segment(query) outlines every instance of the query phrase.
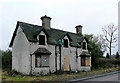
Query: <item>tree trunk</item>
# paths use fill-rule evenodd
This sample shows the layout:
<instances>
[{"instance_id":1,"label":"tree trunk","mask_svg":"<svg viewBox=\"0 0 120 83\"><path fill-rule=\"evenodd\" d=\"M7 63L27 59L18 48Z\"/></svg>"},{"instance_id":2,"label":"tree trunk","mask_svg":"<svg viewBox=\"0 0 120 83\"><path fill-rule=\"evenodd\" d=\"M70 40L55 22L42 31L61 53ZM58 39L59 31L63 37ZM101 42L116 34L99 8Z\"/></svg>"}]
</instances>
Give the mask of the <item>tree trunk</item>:
<instances>
[{"instance_id":1,"label":"tree trunk","mask_svg":"<svg viewBox=\"0 0 120 83\"><path fill-rule=\"evenodd\" d=\"M110 55L110 60L111 58L111 41L110 44L110 49L109 47Z\"/></svg>"}]
</instances>

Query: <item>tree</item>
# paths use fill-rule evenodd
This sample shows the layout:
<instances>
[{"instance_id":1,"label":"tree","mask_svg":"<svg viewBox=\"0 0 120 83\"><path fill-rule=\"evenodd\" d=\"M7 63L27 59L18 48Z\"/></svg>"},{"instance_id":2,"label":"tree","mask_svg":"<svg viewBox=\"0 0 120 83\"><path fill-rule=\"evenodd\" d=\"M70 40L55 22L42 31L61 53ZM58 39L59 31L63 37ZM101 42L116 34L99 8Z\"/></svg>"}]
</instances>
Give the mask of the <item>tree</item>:
<instances>
[{"instance_id":1,"label":"tree","mask_svg":"<svg viewBox=\"0 0 120 83\"><path fill-rule=\"evenodd\" d=\"M119 53L117 51L116 56L116 57L114 58L119 59Z\"/></svg>"},{"instance_id":2,"label":"tree","mask_svg":"<svg viewBox=\"0 0 120 83\"><path fill-rule=\"evenodd\" d=\"M101 42L100 38L99 40L99 35L96 36L92 34L89 35L87 34L85 35L89 42L90 48L87 49L90 51L91 51L92 56L97 57L103 57L104 50L103 52L102 48L102 44L105 42Z\"/></svg>"},{"instance_id":3,"label":"tree","mask_svg":"<svg viewBox=\"0 0 120 83\"><path fill-rule=\"evenodd\" d=\"M107 52L106 58L110 58L109 52L108 54Z\"/></svg>"},{"instance_id":4,"label":"tree","mask_svg":"<svg viewBox=\"0 0 120 83\"><path fill-rule=\"evenodd\" d=\"M88 51L89 51L91 55L91 60L92 58L91 62L93 70L94 68L96 68L94 69L99 68L99 64L98 66L99 63L98 58L103 58L103 52L100 47L99 45L101 44L98 44L99 39L95 36L91 34L90 35L86 34L85 36L88 40L89 44L88 47Z\"/></svg>"},{"instance_id":5,"label":"tree","mask_svg":"<svg viewBox=\"0 0 120 83\"><path fill-rule=\"evenodd\" d=\"M92 41L97 45L98 45L101 50L102 52L103 50L103 53L107 50L106 45L103 39L103 35L94 35Z\"/></svg>"},{"instance_id":6,"label":"tree","mask_svg":"<svg viewBox=\"0 0 120 83\"><path fill-rule=\"evenodd\" d=\"M111 57L112 48L116 47L112 44L115 44L117 41L117 35L114 33L117 31L117 27L113 24L111 24L102 28L103 34L103 40L105 41L106 45L106 47L109 49L110 59Z\"/></svg>"}]
</instances>

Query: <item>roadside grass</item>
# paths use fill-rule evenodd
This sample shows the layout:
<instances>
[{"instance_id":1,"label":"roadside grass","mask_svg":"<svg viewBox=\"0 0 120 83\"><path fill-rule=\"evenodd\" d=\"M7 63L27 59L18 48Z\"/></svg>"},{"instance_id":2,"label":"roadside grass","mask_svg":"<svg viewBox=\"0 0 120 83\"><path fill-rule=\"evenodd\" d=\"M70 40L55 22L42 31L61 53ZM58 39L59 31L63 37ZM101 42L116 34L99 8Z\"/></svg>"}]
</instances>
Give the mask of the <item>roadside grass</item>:
<instances>
[{"instance_id":1,"label":"roadside grass","mask_svg":"<svg viewBox=\"0 0 120 83\"><path fill-rule=\"evenodd\" d=\"M2 71L2 81L64 81L73 79L82 78L87 76L91 76L101 74L107 72L111 72L119 70L118 69L118 67L111 67L113 68L108 68L94 69L90 71L86 72L82 71L84 72L74 73L69 73L69 74L65 72L66 73L60 74L53 74L45 76L26 76L20 75L12 76L8 75L7 71L5 70Z\"/></svg>"}]
</instances>

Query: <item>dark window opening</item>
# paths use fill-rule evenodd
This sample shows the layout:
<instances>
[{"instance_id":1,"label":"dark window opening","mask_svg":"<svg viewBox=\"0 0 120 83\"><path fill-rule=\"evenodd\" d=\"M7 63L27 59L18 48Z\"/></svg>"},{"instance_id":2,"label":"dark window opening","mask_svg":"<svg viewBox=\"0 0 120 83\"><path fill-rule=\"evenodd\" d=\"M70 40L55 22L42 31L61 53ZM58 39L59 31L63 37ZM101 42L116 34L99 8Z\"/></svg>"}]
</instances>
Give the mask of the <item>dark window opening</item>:
<instances>
[{"instance_id":1,"label":"dark window opening","mask_svg":"<svg viewBox=\"0 0 120 83\"><path fill-rule=\"evenodd\" d=\"M81 66L85 66L85 57L81 57Z\"/></svg>"},{"instance_id":2,"label":"dark window opening","mask_svg":"<svg viewBox=\"0 0 120 83\"><path fill-rule=\"evenodd\" d=\"M68 40L66 39L64 39L64 47L68 48Z\"/></svg>"},{"instance_id":3,"label":"dark window opening","mask_svg":"<svg viewBox=\"0 0 120 83\"><path fill-rule=\"evenodd\" d=\"M86 44L87 43L83 42L83 49L86 49Z\"/></svg>"},{"instance_id":4,"label":"dark window opening","mask_svg":"<svg viewBox=\"0 0 120 83\"><path fill-rule=\"evenodd\" d=\"M39 35L39 45L45 45L45 36L43 35Z\"/></svg>"}]
</instances>

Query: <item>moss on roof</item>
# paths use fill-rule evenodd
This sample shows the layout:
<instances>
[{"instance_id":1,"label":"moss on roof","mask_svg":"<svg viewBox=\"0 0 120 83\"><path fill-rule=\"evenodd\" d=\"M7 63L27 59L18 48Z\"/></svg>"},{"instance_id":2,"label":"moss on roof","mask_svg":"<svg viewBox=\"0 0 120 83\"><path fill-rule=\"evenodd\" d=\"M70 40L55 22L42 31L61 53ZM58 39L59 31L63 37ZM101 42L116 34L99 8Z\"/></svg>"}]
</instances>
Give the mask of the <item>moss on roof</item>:
<instances>
[{"instance_id":1,"label":"moss on roof","mask_svg":"<svg viewBox=\"0 0 120 83\"><path fill-rule=\"evenodd\" d=\"M11 47L13 43L14 39L15 36L18 28L18 26L20 26L25 34L27 38L30 42L37 42L38 40L37 39L37 35L42 31L44 31L47 36L47 42L48 44L59 45L59 42L58 41L63 38L65 37L63 36L68 36L68 37L70 41L70 45L76 47L81 47L79 44L80 41L81 43L84 38L82 35L77 35L79 34L69 32L56 29L50 28L52 29L45 29L41 26L30 24L22 22L18 22L17 25L17 26L14 32L11 42L9 46Z\"/></svg>"}]
</instances>

